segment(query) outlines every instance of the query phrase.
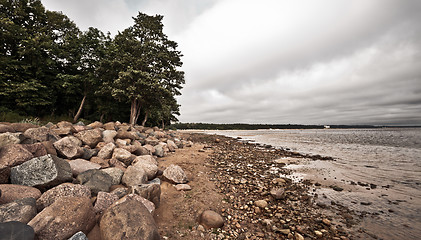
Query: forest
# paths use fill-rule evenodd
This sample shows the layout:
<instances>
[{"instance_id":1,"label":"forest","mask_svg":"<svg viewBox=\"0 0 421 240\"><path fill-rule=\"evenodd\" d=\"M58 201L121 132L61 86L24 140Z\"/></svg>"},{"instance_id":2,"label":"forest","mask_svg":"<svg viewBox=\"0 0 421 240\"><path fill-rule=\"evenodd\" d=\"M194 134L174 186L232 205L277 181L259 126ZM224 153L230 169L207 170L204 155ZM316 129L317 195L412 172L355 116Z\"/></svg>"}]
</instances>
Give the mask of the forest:
<instances>
[{"instance_id":1,"label":"forest","mask_svg":"<svg viewBox=\"0 0 421 240\"><path fill-rule=\"evenodd\" d=\"M0 0L0 121L11 121L29 117L44 119L63 119L75 122L82 120L91 121L125 121L131 124L154 125L165 125L172 121L176 121L179 114L179 105L176 98L185 82L181 59L182 55L177 49L177 43L168 39L163 32L163 16L158 15L150 16L140 12L133 20L133 24L114 36L92 27L82 32L75 23L61 12L46 10L40 0Z\"/></svg>"}]
</instances>

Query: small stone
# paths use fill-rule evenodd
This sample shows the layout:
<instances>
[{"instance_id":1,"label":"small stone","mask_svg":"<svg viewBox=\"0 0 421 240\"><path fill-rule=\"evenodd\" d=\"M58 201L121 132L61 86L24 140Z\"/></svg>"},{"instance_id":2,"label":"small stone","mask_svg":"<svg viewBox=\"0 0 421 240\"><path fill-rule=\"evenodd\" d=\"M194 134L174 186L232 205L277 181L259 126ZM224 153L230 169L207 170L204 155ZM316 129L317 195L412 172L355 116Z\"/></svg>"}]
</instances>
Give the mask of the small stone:
<instances>
[{"instance_id":1,"label":"small stone","mask_svg":"<svg viewBox=\"0 0 421 240\"><path fill-rule=\"evenodd\" d=\"M255 204L254 202L255 206L256 206L260 208L264 208L268 206L268 205L267 201L263 200L257 200L256 202L255 200Z\"/></svg>"},{"instance_id":2,"label":"small stone","mask_svg":"<svg viewBox=\"0 0 421 240\"><path fill-rule=\"evenodd\" d=\"M176 190L179 191L190 191L192 188L191 189L190 185L186 184L178 184L176 185L175 186Z\"/></svg>"},{"instance_id":3,"label":"small stone","mask_svg":"<svg viewBox=\"0 0 421 240\"><path fill-rule=\"evenodd\" d=\"M300 233L296 232L295 231L294 238L295 236L295 240L304 240L304 238Z\"/></svg>"},{"instance_id":4,"label":"small stone","mask_svg":"<svg viewBox=\"0 0 421 240\"><path fill-rule=\"evenodd\" d=\"M330 226L331 225L331 221L330 220L325 218L325 219L322 220L322 221L325 225Z\"/></svg>"},{"instance_id":5,"label":"small stone","mask_svg":"<svg viewBox=\"0 0 421 240\"><path fill-rule=\"evenodd\" d=\"M199 218L199 223L204 226L208 228L219 228L223 226L224 224L224 220L221 215L211 210L207 210L203 212L202 213Z\"/></svg>"},{"instance_id":6,"label":"small stone","mask_svg":"<svg viewBox=\"0 0 421 240\"><path fill-rule=\"evenodd\" d=\"M290 234L290 229L280 229L276 230L283 234L286 235Z\"/></svg>"},{"instance_id":7,"label":"small stone","mask_svg":"<svg viewBox=\"0 0 421 240\"><path fill-rule=\"evenodd\" d=\"M70 238L67 240L88 240L87 236L81 231L80 231L76 233Z\"/></svg>"},{"instance_id":8,"label":"small stone","mask_svg":"<svg viewBox=\"0 0 421 240\"><path fill-rule=\"evenodd\" d=\"M321 238L323 235L323 233L317 230L315 230L314 233L318 238Z\"/></svg>"}]
</instances>

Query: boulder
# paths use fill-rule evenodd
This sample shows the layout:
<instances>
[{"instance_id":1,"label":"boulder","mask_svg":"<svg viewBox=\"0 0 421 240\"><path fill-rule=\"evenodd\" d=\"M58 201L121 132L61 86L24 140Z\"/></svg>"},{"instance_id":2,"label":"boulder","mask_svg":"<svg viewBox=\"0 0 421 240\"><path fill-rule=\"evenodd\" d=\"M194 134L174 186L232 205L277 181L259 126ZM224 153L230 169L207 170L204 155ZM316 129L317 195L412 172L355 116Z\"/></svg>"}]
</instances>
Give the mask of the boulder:
<instances>
[{"instance_id":1,"label":"boulder","mask_svg":"<svg viewBox=\"0 0 421 240\"><path fill-rule=\"evenodd\" d=\"M0 148L0 183L8 183L11 171L11 167L13 167L21 164L33 158L33 154L27 150L19 144L14 144L12 145L8 145Z\"/></svg>"},{"instance_id":2,"label":"boulder","mask_svg":"<svg viewBox=\"0 0 421 240\"><path fill-rule=\"evenodd\" d=\"M155 152L154 150L154 155L158 156L159 157L163 157L165 156L164 145L163 146L160 142L160 144L154 146Z\"/></svg>"},{"instance_id":3,"label":"boulder","mask_svg":"<svg viewBox=\"0 0 421 240\"><path fill-rule=\"evenodd\" d=\"M72 175L70 166L68 162L62 159L52 155L45 155L45 156L34 158L18 166L11 168L11 180L12 184L16 184L35 187L40 188L46 188L58 185L64 182L72 180Z\"/></svg>"},{"instance_id":4,"label":"boulder","mask_svg":"<svg viewBox=\"0 0 421 240\"><path fill-rule=\"evenodd\" d=\"M174 142L175 141L169 140L167 140L167 146L170 152L175 152L178 147L177 146Z\"/></svg>"},{"instance_id":5,"label":"boulder","mask_svg":"<svg viewBox=\"0 0 421 240\"><path fill-rule=\"evenodd\" d=\"M170 182L173 183L177 184L186 183L188 182L187 176L186 175L180 166L172 164L170 166L166 168L163 172L163 177Z\"/></svg>"},{"instance_id":6,"label":"boulder","mask_svg":"<svg viewBox=\"0 0 421 240\"><path fill-rule=\"evenodd\" d=\"M192 189L190 185L186 184L179 184L175 185L176 190L179 191L190 191Z\"/></svg>"},{"instance_id":7,"label":"boulder","mask_svg":"<svg viewBox=\"0 0 421 240\"><path fill-rule=\"evenodd\" d=\"M8 132L10 133L14 133L16 132L12 126L3 124L0 124L0 133L4 133Z\"/></svg>"},{"instance_id":8,"label":"boulder","mask_svg":"<svg viewBox=\"0 0 421 240\"><path fill-rule=\"evenodd\" d=\"M146 161L138 161L134 164L133 165L134 167L143 169L145 172L148 178L148 180L154 179L156 175L158 170L158 166L150 162ZM145 156L147 156L146 154Z\"/></svg>"},{"instance_id":9,"label":"boulder","mask_svg":"<svg viewBox=\"0 0 421 240\"><path fill-rule=\"evenodd\" d=\"M59 122L55 125L59 128L69 128L73 127L73 124L71 122L65 121L61 121Z\"/></svg>"},{"instance_id":10,"label":"boulder","mask_svg":"<svg viewBox=\"0 0 421 240\"><path fill-rule=\"evenodd\" d=\"M22 144L22 146L30 152L31 152L34 157L38 157L43 156L48 154L44 146L40 141L39 143L31 144Z\"/></svg>"},{"instance_id":11,"label":"boulder","mask_svg":"<svg viewBox=\"0 0 421 240\"><path fill-rule=\"evenodd\" d=\"M86 186L85 186L78 184L66 183L62 184L50 189L42 194L40 198L37 199L36 203L38 211L40 211L54 203L54 202L60 198L65 197L85 197L89 198L91 197L91 193L90 189Z\"/></svg>"},{"instance_id":12,"label":"boulder","mask_svg":"<svg viewBox=\"0 0 421 240\"><path fill-rule=\"evenodd\" d=\"M76 132L77 132L75 128L72 126L70 127L63 127L52 129L50 130L53 132L57 135L61 136L65 136L70 135Z\"/></svg>"},{"instance_id":13,"label":"boulder","mask_svg":"<svg viewBox=\"0 0 421 240\"><path fill-rule=\"evenodd\" d=\"M150 154L148 150L142 146L142 145L139 141L135 140L134 142L133 140L133 146L137 149L132 153L138 156L143 155L148 155Z\"/></svg>"},{"instance_id":14,"label":"boulder","mask_svg":"<svg viewBox=\"0 0 421 240\"><path fill-rule=\"evenodd\" d=\"M14 133L7 132L3 133L0 133L0 148L7 145L14 144L19 144L21 141L20 137L21 133Z\"/></svg>"},{"instance_id":15,"label":"boulder","mask_svg":"<svg viewBox=\"0 0 421 240\"><path fill-rule=\"evenodd\" d=\"M103 159L110 159L112 157L113 153L114 150L116 146L115 145L113 142L110 142L105 145L105 147L104 145L98 153L97 156Z\"/></svg>"},{"instance_id":16,"label":"boulder","mask_svg":"<svg viewBox=\"0 0 421 240\"><path fill-rule=\"evenodd\" d=\"M100 121L96 121L90 124L88 124L88 127L90 127L94 129L97 128L102 128L103 127L103 123L99 122Z\"/></svg>"},{"instance_id":17,"label":"boulder","mask_svg":"<svg viewBox=\"0 0 421 240\"><path fill-rule=\"evenodd\" d=\"M100 168L108 168L110 166L109 161L110 160L99 158L101 157L92 157L90 160L90 162L98 164L102 167Z\"/></svg>"},{"instance_id":18,"label":"boulder","mask_svg":"<svg viewBox=\"0 0 421 240\"><path fill-rule=\"evenodd\" d=\"M120 161L116 159L110 159L109 162L110 166L119 168L124 171L126 170L127 166L123 163Z\"/></svg>"},{"instance_id":19,"label":"boulder","mask_svg":"<svg viewBox=\"0 0 421 240\"><path fill-rule=\"evenodd\" d=\"M25 132L27 129L32 128L36 128L40 126L34 124L28 123L13 123L9 126L13 127L13 129L17 132Z\"/></svg>"},{"instance_id":20,"label":"boulder","mask_svg":"<svg viewBox=\"0 0 421 240\"><path fill-rule=\"evenodd\" d=\"M57 157L57 152L52 142L48 141L43 141L45 142L41 142L41 143L44 147L46 150L47 154L56 155Z\"/></svg>"},{"instance_id":21,"label":"boulder","mask_svg":"<svg viewBox=\"0 0 421 240\"><path fill-rule=\"evenodd\" d=\"M95 212L98 213L102 212L112 205L112 204L118 200L119 200L119 198L116 194L104 192L99 192L97 196L94 208Z\"/></svg>"},{"instance_id":22,"label":"boulder","mask_svg":"<svg viewBox=\"0 0 421 240\"><path fill-rule=\"evenodd\" d=\"M122 130L124 129L119 129L117 132L116 138L119 139L128 139L132 140L136 139L136 135L133 133L128 131Z\"/></svg>"},{"instance_id":23,"label":"boulder","mask_svg":"<svg viewBox=\"0 0 421 240\"><path fill-rule=\"evenodd\" d=\"M124 173L123 170L122 170L118 168L113 167L100 170L106 173L112 177L112 185L116 185L120 184L121 180L122 177Z\"/></svg>"},{"instance_id":24,"label":"boulder","mask_svg":"<svg viewBox=\"0 0 421 240\"><path fill-rule=\"evenodd\" d=\"M113 122L109 122L104 124L103 123L103 128L107 130L115 130L115 123Z\"/></svg>"},{"instance_id":25,"label":"boulder","mask_svg":"<svg viewBox=\"0 0 421 240\"><path fill-rule=\"evenodd\" d=\"M82 150L83 150L83 154L82 154L81 158L87 160L91 159L92 157L98 154L99 150L97 149L91 149L87 147L83 147Z\"/></svg>"},{"instance_id":26,"label":"boulder","mask_svg":"<svg viewBox=\"0 0 421 240\"><path fill-rule=\"evenodd\" d=\"M36 204L36 200L33 198L22 198L24 199L19 199L12 202L6 204L0 205L0 222L19 221L17 222L27 223L33 218L35 217L37 213Z\"/></svg>"},{"instance_id":27,"label":"boulder","mask_svg":"<svg viewBox=\"0 0 421 240\"><path fill-rule=\"evenodd\" d=\"M159 140L154 137L150 136L146 138L145 141L146 144L154 146L159 144Z\"/></svg>"},{"instance_id":28,"label":"boulder","mask_svg":"<svg viewBox=\"0 0 421 240\"><path fill-rule=\"evenodd\" d=\"M68 239L69 240L89 240L87 236L81 231L78 232L73 235L73 236Z\"/></svg>"},{"instance_id":29,"label":"boulder","mask_svg":"<svg viewBox=\"0 0 421 240\"><path fill-rule=\"evenodd\" d=\"M199 218L199 223L207 228L219 228L223 226L224 224L224 220L222 216L216 212L211 210L207 210L203 212L202 212Z\"/></svg>"},{"instance_id":30,"label":"boulder","mask_svg":"<svg viewBox=\"0 0 421 240\"><path fill-rule=\"evenodd\" d=\"M61 138L49 129L50 128L44 127L38 127L34 128L30 128L25 131L24 134L25 137L39 142L45 141L49 141L54 142L60 139Z\"/></svg>"},{"instance_id":31,"label":"boulder","mask_svg":"<svg viewBox=\"0 0 421 240\"><path fill-rule=\"evenodd\" d=\"M95 169L100 169L101 167L101 165L82 159L77 159L69 161L70 166L72 170L72 174L75 176L77 176L79 174L88 170Z\"/></svg>"},{"instance_id":32,"label":"boulder","mask_svg":"<svg viewBox=\"0 0 421 240\"><path fill-rule=\"evenodd\" d=\"M92 169L94 170L89 170L81 173L77 176L76 180L81 184L91 189L91 194L96 195L101 191L106 192L108 192L112 184L113 178L109 175L106 173L102 171L97 169Z\"/></svg>"},{"instance_id":33,"label":"boulder","mask_svg":"<svg viewBox=\"0 0 421 240\"><path fill-rule=\"evenodd\" d=\"M38 199L41 195L41 193L39 189L32 187L19 185L11 184L0 184L0 193L1 191L0 200L0 204L3 204L15 201L16 200L26 198L31 198Z\"/></svg>"},{"instance_id":34,"label":"boulder","mask_svg":"<svg viewBox=\"0 0 421 240\"><path fill-rule=\"evenodd\" d=\"M141 203L146 207L149 212L149 213L154 214L156 208L155 207L154 203L138 195L134 194L129 194L127 195L126 195L114 203L114 205L117 205L122 203L123 202L130 200L135 200Z\"/></svg>"},{"instance_id":35,"label":"boulder","mask_svg":"<svg viewBox=\"0 0 421 240\"><path fill-rule=\"evenodd\" d=\"M120 148L126 146L128 146L130 144L131 140L129 138L128 140L122 139L116 139L115 142L118 148L119 146Z\"/></svg>"},{"instance_id":36,"label":"boulder","mask_svg":"<svg viewBox=\"0 0 421 240\"><path fill-rule=\"evenodd\" d=\"M102 132L103 141L107 143L115 142L114 141L115 136L116 138L117 132L118 131L113 130L106 130Z\"/></svg>"},{"instance_id":37,"label":"boulder","mask_svg":"<svg viewBox=\"0 0 421 240\"><path fill-rule=\"evenodd\" d=\"M155 153L155 149L154 146L147 144L143 146L148 152L148 155L151 155Z\"/></svg>"},{"instance_id":38,"label":"boulder","mask_svg":"<svg viewBox=\"0 0 421 240\"><path fill-rule=\"evenodd\" d=\"M35 236L35 235L34 231L32 227L27 225L24 223L16 221L12 221L10 222L0 223L0 233L1 239L8 240L34 240Z\"/></svg>"},{"instance_id":39,"label":"boulder","mask_svg":"<svg viewBox=\"0 0 421 240\"><path fill-rule=\"evenodd\" d=\"M117 195L119 199L123 197L129 193L129 189L121 185L118 185L117 188L113 189L110 193Z\"/></svg>"},{"instance_id":40,"label":"boulder","mask_svg":"<svg viewBox=\"0 0 421 240\"><path fill-rule=\"evenodd\" d=\"M147 182L148 178L146 173L143 169L132 166L129 166L125 172L124 173L121 182L127 186L133 186L143 184Z\"/></svg>"},{"instance_id":41,"label":"boulder","mask_svg":"<svg viewBox=\"0 0 421 240\"><path fill-rule=\"evenodd\" d=\"M82 156L84 153L83 149L79 146L81 146L81 141L78 139L72 136L68 136L57 141L53 144L58 153L66 158L71 159L77 158Z\"/></svg>"},{"instance_id":42,"label":"boulder","mask_svg":"<svg viewBox=\"0 0 421 240\"><path fill-rule=\"evenodd\" d=\"M87 130L76 133L75 136L83 142L83 144L85 144L92 148L96 148L95 147L98 143L102 141L102 133L100 129L94 129L90 130Z\"/></svg>"},{"instance_id":43,"label":"boulder","mask_svg":"<svg viewBox=\"0 0 421 240\"><path fill-rule=\"evenodd\" d=\"M38 239L49 240L64 239L68 239L76 233L80 231L87 233L92 229L95 224L95 213L93 207L89 198L83 197L62 197L57 200L51 205L43 210L32 219L28 224L28 225L32 226Z\"/></svg>"},{"instance_id":44,"label":"boulder","mask_svg":"<svg viewBox=\"0 0 421 240\"><path fill-rule=\"evenodd\" d=\"M159 240L160 238L157 227L152 216L147 209L141 202L131 199L118 204L115 204L105 211L100 221L100 229L102 240L127 239L138 239Z\"/></svg>"},{"instance_id":45,"label":"boulder","mask_svg":"<svg viewBox=\"0 0 421 240\"><path fill-rule=\"evenodd\" d=\"M159 207L160 203L161 188L160 184L141 184L139 185L131 186L129 191L142 197L149 200L149 201L153 202L156 207Z\"/></svg>"},{"instance_id":46,"label":"boulder","mask_svg":"<svg viewBox=\"0 0 421 240\"><path fill-rule=\"evenodd\" d=\"M134 158L130 152L122 148L115 148L112 155L112 158L116 159L122 162L127 166L130 165Z\"/></svg>"}]
</instances>

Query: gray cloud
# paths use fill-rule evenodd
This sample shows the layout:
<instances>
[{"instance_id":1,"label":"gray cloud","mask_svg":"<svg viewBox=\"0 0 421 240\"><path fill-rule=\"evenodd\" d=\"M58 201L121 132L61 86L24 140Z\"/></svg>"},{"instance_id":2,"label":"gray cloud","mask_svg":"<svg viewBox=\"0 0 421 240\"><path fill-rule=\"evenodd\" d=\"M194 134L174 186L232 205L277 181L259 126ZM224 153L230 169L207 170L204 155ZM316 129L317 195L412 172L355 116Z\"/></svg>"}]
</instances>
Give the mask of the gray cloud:
<instances>
[{"instance_id":1,"label":"gray cloud","mask_svg":"<svg viewBox=\"0 0 421 240\"><path fill-rule=\"evenodd\" d=\"M231 122L272 123L334 124L421 124L421 26L421 2L414 0L395 1L391 0L364 1L328 0L319 1L237 0L226 1L216 0L199 1L191 0L150 0L138 1L130 0L84 1L42 0L48 9L61 10L74 20L80 27L93 26L114 33L131 25L131 17L136 15L137 11L164 15L165 30L170 38L177 41L184 56L183 69L186 73L186 85L179 100L182 106L180 120L186 122L210 122L227 123Z\"/></svg>"}]
</instances>

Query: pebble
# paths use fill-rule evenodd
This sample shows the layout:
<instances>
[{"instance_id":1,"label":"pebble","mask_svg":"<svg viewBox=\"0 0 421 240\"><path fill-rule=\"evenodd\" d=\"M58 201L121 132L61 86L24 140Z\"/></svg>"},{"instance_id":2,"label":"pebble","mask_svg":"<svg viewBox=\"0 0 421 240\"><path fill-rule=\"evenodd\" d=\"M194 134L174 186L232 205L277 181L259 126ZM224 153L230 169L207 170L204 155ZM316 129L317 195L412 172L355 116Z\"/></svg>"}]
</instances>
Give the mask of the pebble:
<instances>
[{"instance_id":1,"label":"pebble","mask_svg":"<svg viewBox=\"0 0 421 240\"><path fill-rule=\"evenodd\" d=\"M255 206L262 208L266 208L268 205L267 201L263 200L259 200L255 202Z\"/></svg>"}]
</instances>

